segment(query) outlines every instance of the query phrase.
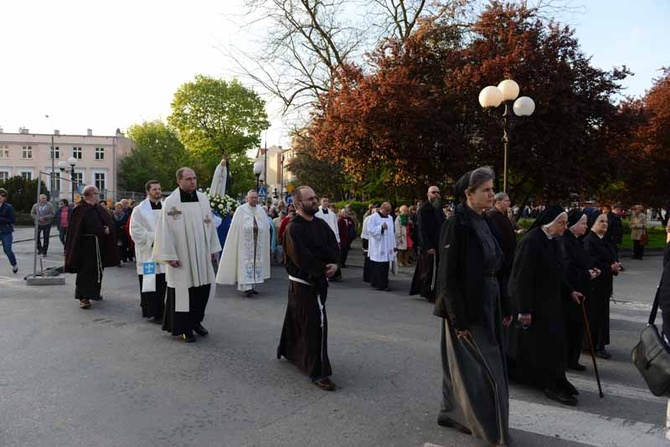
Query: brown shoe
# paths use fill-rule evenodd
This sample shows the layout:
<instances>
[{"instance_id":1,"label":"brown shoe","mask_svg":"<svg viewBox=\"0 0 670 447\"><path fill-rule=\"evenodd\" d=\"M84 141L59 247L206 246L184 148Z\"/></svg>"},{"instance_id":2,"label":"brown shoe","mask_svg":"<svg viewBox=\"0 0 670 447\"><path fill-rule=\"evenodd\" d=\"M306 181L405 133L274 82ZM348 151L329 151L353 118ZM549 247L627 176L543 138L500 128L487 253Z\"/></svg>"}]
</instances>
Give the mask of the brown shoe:
<instances>
[{"instance_id":1,"label":"brown shoe","mask_svg":"<svg viewBox=\"0 0 670 447\"><path fill-rule=\"evenodd\" d=\"M321 389L327 391L332 391L336 390L336 386L334 382L327 377L326 378L316 381L312 382Z\"/></svg>"},{"instance_id":2,"label":"brown shoe","mask_svg":"<svg viewBox=\"0 0 670 447\"><path fill-rule=\"evenodd\" d=\"M80 302L80 308L83 309L87 309L91 308L91 304L89 299L81 299Z\"/></svg>"}]
</instances>

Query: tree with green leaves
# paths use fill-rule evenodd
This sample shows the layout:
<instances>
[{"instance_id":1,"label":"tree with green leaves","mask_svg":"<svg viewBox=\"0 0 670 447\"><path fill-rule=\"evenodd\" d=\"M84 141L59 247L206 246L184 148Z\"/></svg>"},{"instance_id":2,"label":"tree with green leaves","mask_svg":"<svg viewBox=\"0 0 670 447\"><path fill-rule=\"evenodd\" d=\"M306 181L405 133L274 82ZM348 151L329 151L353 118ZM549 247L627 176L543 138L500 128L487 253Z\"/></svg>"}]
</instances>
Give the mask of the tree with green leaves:
<instances>
[{"instance_id":1,"label":"tree with green leaves","mask_svg":"<svg viewBox=\"0 0 670 447\"><path fill-rule=\"evenodd\" d=\"M135 142L135 146L130 155L121 160L119 170L120 182L122 189L130 191L144 191L145 182L152 179L158 180L164 190L170 190L176 188L176 179L175 174L177 169L183 166L190 166L194 164L194 159L181 142L175 130L159 120L133 125L127 131L128 137Z\"/></svg>"},{"instance_id":2,"label":"tree with green leaves","mask_svg":"<svg viewBox=\"0 0 670 447\"><path fill-rule=\"evenodd\" d=\"M195 153L208 152L216 152L219 157L245 153L249 150L259 146L261 133L269 127L264 102L259 95L236 80L230 82L198 74L194 81L185 83L176 91L171 105L173 113L168 117L168 123L178 131L179 138L189 150Z\"/></svg>"},{"instance_id":3,"label":"tree with green leaves","mask_svg":"<svg viewBox=\"0 0 670 447\"><path fill-rule=\"evenodd\" d=\"M33 205L38 201L37 192L37 179L28 180L20 176L14 176L0 183L0 187L6 189L8 193L7 202L11 204L16 212L22 212L27 213L31 211ZM47 185L42 180L40 188L42 194L46 194L50 199Z\"/></svg>"}]
</instances>

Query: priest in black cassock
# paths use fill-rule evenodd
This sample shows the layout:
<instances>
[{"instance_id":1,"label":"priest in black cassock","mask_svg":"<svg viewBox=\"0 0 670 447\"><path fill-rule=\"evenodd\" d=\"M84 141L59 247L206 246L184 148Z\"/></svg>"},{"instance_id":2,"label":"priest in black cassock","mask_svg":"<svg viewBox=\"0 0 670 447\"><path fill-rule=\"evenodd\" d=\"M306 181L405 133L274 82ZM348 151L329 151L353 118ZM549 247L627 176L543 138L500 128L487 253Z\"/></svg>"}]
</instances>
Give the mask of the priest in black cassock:
<instances>
[{"instance_id":1,"label":"priest in black cassock","mask_svg":"<svg viewBox=\"0 0 670 447\"><path fill-rule=\"evenodd\" d=\"M427 195L428 200L417 212L417 232L418 234L419 256L410 288L409 295L414 295L419 294L430 302L435 302L436 267L439 262L439 245L440 231L445 220L445 216L442 207L442 202L440 198L440 189L436 186L430 186Z\"/></svg>"},{"instance_id":2,"label":"priest in black cassock","mask_svg":"<svg viewBox=\"0 0 670 447\"><path fill-rule=\"evenodd\" d=\"M335 235L326 222L315 217L318 207L317 197L309 186L301 186L294 191L294 198L297 214L288 224L283 236L284 260L289 277L288 302L280 342L277 352L277 359L283 356L304 371L316 386L327 391L336 390L336 385L330 378L332 371L327 352L327 340L328 324L325 306L328 287L328 278L332 277L338 269L339 249Z\"/></svg>"},{"instance_id":3,"label":"priest in black cassock","mask_svg":"<svg viewBox=\"0 0 670 447\"><path fill-rule=\"evenodd\" d=\"M80 308L87 309L91 307L90 300L102 300L100 293L104 267L115 266L119 264L118 251L115 242L114 227L109 215L99 204L99 189L94 185L87 185L83 191L83 198L73 209L70 223L66 237L64 271L70 273L77 273L75 292L75 298L80 301Z\"/></svg>"},{"instance_id":4,"label":"priest in black cassock","mask_svg":"<svg viewBox=\"0 0 670 447\"><path fill-rule=\"evenodd\" d=\"M517 247L509 284L513 313L517 315L517 324L510 328L508 351L510 359L510 376L523 381L529 381L544 391L545 396L560 403L573 406L577 404L577 390L568 381L565 374L567 366L565 326L562 301L565 296L578 303L584 296L580 293L570 289L567 294L562 289L569 286L564 279L564 266L561 249L557 241L567 229L568 215L561 206L555 205L547 208L538 217Z\"/></svg>"},{"instance_id":5,"label":"priest in black cassock","mask_svg":"<svg viewBox=\"0 0 670 447\"><path fill-rule=\"evenodd\" d=\"M153 250L153 259L166 265L167 292L162 329L182 338L188 344L196 341L194 332L203 337L209 335L208 330L202 325L208 300L215 292L215 274L212 263L218 259L218 253L221 249L209 201L205 194L196 190L197 184L195 172L191 168L183 167L176 172L178 186L164 202L156 226Z\"/></svg>"}]
</instances>

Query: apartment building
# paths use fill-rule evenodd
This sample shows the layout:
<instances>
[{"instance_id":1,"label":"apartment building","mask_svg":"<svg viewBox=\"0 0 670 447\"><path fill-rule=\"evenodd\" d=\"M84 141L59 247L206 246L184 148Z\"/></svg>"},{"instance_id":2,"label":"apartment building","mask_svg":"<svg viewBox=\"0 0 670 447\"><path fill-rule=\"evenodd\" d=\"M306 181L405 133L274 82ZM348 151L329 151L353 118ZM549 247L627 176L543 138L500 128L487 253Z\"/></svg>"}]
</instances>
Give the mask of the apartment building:
<instances>
[{"instance_id":1,"label":"apartment building","mask_svg":"<svg viewBox=\"0 0 670 447\"><path fill-rule=\"evenodd\" d=\"M260 179L263 187L267 187L267 195L273 198L276 190L277 196L281 195L282 197L288 192L287 187L295 177L287 167L288 162L294 157L294 150L290 148L285 149L281 146L273 146L266 148L258 148L255 160L264 162L264 172L261 174Z\"/></svg>"},{"instance_id":2,"label":"apartment building","mask_svg":"<svg viewBox=\"0 0 670 447\"><path fill-rule=\"evenodd\" d=\"M65 135L56 130L51 134L33 134L26 128L20 128L18 133L5 133L0 127L0 182L14 176L21 176L31 180L40 177L51 193L52 200L63 198L71 199L73 190L77 196L84 185L95 184L101 192L101 199L115 200L118 189L118 166L121 159L130 153L134 146L134 142L123 135L118 129L114 136L96 136L90 128L85 135ZM58 165L68 165L64 170ZM72 165L74 165L74 176L72 179Z\"/></svg>"}]
</instances>

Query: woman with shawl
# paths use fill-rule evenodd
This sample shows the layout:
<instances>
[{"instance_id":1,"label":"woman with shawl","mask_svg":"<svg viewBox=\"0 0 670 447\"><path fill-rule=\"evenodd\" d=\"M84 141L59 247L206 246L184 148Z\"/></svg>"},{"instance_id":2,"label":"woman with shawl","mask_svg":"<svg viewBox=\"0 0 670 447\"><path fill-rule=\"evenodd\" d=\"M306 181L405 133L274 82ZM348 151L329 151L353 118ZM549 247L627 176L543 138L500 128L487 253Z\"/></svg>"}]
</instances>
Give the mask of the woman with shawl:
<instances>
[{"instance_id":1,"label":"woman with shawl","mask_svg":"<svg viewBox=\"0 0 670 447\"><path fill-rule=\"evenodd\" d=\"M438 420L439 425L453 428L480 438L494 446L505 446L509 444L508 424L509 410L508 384L503 345L502 327L509 324L512 319L502 285L504 258L495 230L486 218L485 211L492 206L494 194L493 187L494 174L490 168L482 167L466 174L454 185L454 195L459 201L454 214L443 224L440 236L436 302L434 315L442 318L441 352L443 372L443 398Z\"/></svg>"},{"instance_id":2,"label":"woman with shawl","mask_svg":"<svg viewBox=\"0 0 670 447\"><path fill-rule=\"evenodd\" d=\"M516 251L510 279L510 295L512 299L513 312L517 315L518 324L509 330L509 343L510 371L512 376L523 381L529 381L544 391L545 396L560 403L574 406L578 402L574 396L579 393L568 381L565 375L567 365L566 352L566 339L563 306L564 287L569 287L564 280L564 266L560 247L557 240L566 231L568 216L562 207L555 205L549 207L540 214L519 244ZM581 293L570 290L566 294L576 302L584 298Z\"/></svg>"}]
</instances>

